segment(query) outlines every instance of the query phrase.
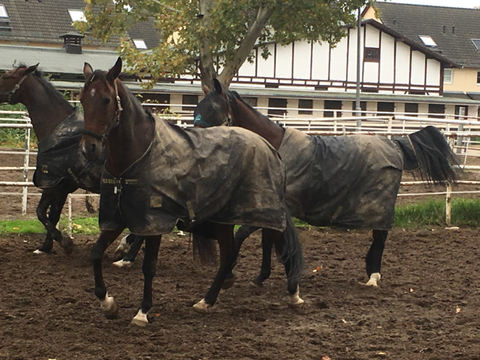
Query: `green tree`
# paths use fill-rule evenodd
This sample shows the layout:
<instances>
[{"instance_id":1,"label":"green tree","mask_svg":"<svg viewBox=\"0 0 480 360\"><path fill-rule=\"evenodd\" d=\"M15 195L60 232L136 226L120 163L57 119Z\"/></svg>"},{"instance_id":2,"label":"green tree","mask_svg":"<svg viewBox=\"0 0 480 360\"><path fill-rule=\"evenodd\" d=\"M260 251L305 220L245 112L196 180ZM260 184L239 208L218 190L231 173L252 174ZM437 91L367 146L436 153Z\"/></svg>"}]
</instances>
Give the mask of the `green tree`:
<instances>
[{"instance_id":1,"label":"green tree","mask_svg":"<svg viewBox=\"0 0 480 360\"><path fill-rule=\"evenodd\" d=\"M356 10L370 0L174 0L85 0L87 4L85 11L86 23L76 22L78 29L104 41L114 36L121 36L120 52L127 68L141 76L148 74L154 79L165 76L174 77L185 74L194 74L199 71L205 85L210 86L214 75L221 83L228 85L245 61L251 60L254 44L260 44L263 58L269 56L266 44L273 41L285 45L300 39L311 41L327 42L334 45L345 35L343 25L355 23ZM139 21L147 21L153 19L154 25L162 34L162 39L157 47L149 51L139 51L125 35L127 30ZM195 59L199 59L199 69L196 68ZM216 69L221 69L217 75Z\"/></svg>"}]
</instances>

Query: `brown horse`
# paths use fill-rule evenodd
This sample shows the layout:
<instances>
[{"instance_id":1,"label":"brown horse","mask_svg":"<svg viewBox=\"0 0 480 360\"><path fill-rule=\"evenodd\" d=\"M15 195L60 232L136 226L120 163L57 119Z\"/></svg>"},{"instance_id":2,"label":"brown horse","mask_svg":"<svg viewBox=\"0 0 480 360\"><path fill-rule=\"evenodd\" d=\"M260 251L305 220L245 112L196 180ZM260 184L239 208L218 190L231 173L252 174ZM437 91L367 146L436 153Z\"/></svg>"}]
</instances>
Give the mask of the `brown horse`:
<instances>
[{"instance_id":1,"label":"brown horse","mask_svg":"<svg viewBox=\"0 0 480 360\"><path fill-rule=\"evenodd\" d=\"M299 280L304 263L296 231L283 201L285 183L283 165L275 150L262 138L246 130L229 128L197 129L186 130L154 117L143 109L131 92L118 79L122 65L120 57L108 72L94 71L87 62L83 68L86 81L80 97L84 111L85 127L82 143L83 152L91 161L101 155L102 143L105 147L106 159L102 182L99 220L101 233L91 253L95 277L95 292L107 317L116 317L118 310L116 303L108 294L102 275L102 260L104 251L125 228L146 238L145 256L143 265L144 291L141 307L132 322L139 325L148 324L147 313L152 305L152 280L156 271L157 256L162 235L171 232L174 227L191 232L197 234L218 240L220 251L220 266L210 289L202 300L193 306L196 310L205 311L214 304L227 275L234 266L238 252L233 239L234 223L265 227L275 245L279 258L284 264L287 277L287 288L290 294L290 304L296 306L303 302L299 296Z\"/></svg>"},{"instance_id":2,"label":"brown horse","mask_svg":"<svg viewBox=\"0 0 480 360\"><path fill-rule=\"evenodd\" d=\"M457 163L457 159L443 136L435 127L429 126L419 131L393 141L384 137L363 135L347 136L310 136L291 128L286 129L278 125L254 109L235 92L224 90L219 82L215 78L213 88L198 105L194 112L195 124L203 127L223 125L227 123L248 129L264 137L280 154L285 165L287 177L286 202L293 216L315 226L336 226L350 228L364 228L373 229L373 242L366 256L367 285L376 286L380 277L381 261L388 231L393 226L395 203L403 170L419 170L421 177L431 183L438 183L444 181L454 181L455 177L454 167ZM260 285L270 274L271 242L264 233L262 239L264 253L261 272L252 282ZM257 228L253 227L241 227L235 237L238 246Z\"/></svg>"},{"instance_id":3,"label":"brown horse","mask_svg":"<svg viewBox=\"0 0 480 360\"><path fill-rule=\"evenodd\" d=\"M21 103L26 106L32 122L33 128L39 142L39 152L37 158L37 169L34 176L35 185L42 189L42 195L36 210L38 218L46 228L47 232L44 244L34 253L51 253L54 239L69 253L73 250L73 244L70 238L64 237L56 227L68 194L73 192L80 188L96 193L100 192L100 178L103 165L103 160L99 158L96 162L87 162L81 153L79 143L83 126L83 117L41 74L37 69L38 64L29 67L22 65L5 73L0 79L0 101L12 104ZM143 239L130 235L126 241L134 244L129 252L119 264L132 263Z\"/></svg>"}]
</instances>

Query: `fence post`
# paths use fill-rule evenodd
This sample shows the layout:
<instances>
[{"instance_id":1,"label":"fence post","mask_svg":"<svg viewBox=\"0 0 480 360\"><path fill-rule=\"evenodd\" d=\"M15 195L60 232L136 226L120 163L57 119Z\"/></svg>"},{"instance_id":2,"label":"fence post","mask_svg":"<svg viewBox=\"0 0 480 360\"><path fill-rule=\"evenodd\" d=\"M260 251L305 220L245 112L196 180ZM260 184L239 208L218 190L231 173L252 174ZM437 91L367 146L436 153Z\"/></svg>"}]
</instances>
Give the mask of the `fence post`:
<instances>
[{"instance_id":1,"label":"fence post","mask_svg":"<svg viewBox=\"0 0 480 360\"><path fill-rule=\"evenodd\" d=\"M72 220L72 198L70 193L68 196L68 233L69 237L73 239Z\"/></svg>"},{"instance_id":2,"label":"fence post","mask_svg":"<svg viewBox=\"0 0 480 360\"><path fill-rule=\"evenodd\" d=\"M29 165L30 145L30 132L31 134L30 128L27 128L25 132L25 153L24 162L23 177L23 181L26 182L28 181L28 169ZM26 215L27 211L28 193L28 186L24 186L23 188L22 203L22 215Z\"/></svg>"},{"instance_id":3,"label":"fence post","mask_svg":"<svg viewBox=\"0 0 480 360\"><path fill-rule=\"evenodd\" d=\"M451 197L452 190L452 186L450 182L447 182L446 187L446 224L447 226L451 226L451 214L452 196Z\"/></svg>"}]
</instances>

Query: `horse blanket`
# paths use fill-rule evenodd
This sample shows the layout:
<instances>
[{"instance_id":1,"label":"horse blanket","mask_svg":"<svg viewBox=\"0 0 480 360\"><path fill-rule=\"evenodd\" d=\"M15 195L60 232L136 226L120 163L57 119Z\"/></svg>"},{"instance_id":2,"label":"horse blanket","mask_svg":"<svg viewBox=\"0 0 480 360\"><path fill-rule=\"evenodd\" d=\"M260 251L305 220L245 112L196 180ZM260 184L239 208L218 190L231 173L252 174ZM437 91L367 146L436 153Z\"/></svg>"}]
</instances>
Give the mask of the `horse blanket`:
<instances>
[{"instance_id":1,"label":"horse blanket","mask_svg":"<svg viewBox=\"0 0 480 360\"><path fill-rule=\"evenodd\" d=\"M366 135L342 136L309 136L296 129L287 128L279 152L285 165L287 180L286 203L293 216L305 221L312 225L321 226L331 225L350 228L363 228L389 230L394 224L394 208L402 174L403 164L402 152L395 142L383 137Z\"/></svg>"},{"instance_id":2,"label":"horse blanket","mask_svg":"<svg viewBox=\"0 0 480 360\"><path fill-rule=\"evenodd\" d=\"M99 222L101 230L112 230L128 227L132 233L145 236L166 234L172 231L179 220L183 229L188 230L207 220L214 222L229 224L242 224L269 228L282 231L286 228L286 208L284 203L285 181L284 167L277 152L261 137L245 129L237 128L218 127L207 129L183 129L156 119L155 138L143 156L117 178L108 172L108 160L102 178Z\"/></svg>"},{"instance_id":3,"label":"horse blanket","mask_svg":"<svg viewBox=\"0 0 480 360\"><path fill-rule=\"evenodd\" d=\"M81 188L96 193L100 193L100 183L101 175L104 163L103 159L93 162L88 161L83 155L79 145L84 125L83 117L76 111L60 123L51 134L38 143L38 149L36 169L34 174L33 181L36 186L40 188L50 188L55 186L63 179L68 179L74 181Z\"/></svg>"}]
</instances>

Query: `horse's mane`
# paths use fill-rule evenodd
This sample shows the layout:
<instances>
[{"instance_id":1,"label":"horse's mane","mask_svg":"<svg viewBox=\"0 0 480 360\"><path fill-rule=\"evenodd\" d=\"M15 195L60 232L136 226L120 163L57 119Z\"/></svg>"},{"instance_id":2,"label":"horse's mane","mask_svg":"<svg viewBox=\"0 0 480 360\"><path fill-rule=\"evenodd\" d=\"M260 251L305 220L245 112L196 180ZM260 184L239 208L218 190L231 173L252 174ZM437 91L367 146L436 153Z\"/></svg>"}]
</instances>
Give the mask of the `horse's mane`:
<instances>
[{"instance_id":1,"label":"horse's mane","mask_svg":"<svg viewBox=\"0 0 480 360\"><path fill-rule=\"evenodd\" d=\"M59 101L63 101L64 103L69 105L72 109L74 108L63 96L44 76L42 71L37 68L32 74L34 76L40 80L40 82L47 92L49 94L55 99ZM27 68L26 64L20 63L18 67L19 68Z\"/></svg>"},{"instance_id":2,"label":"horse's mane","mask_svg":"<svg viewBox=\"0 0 480 360\"><path fill-rule=\"evenodd\" d=\"M233 95L235 99L239 101L247 107L251 111L258 116L268 120L270 121L270 119L268 117L261 113L250 105L250 104L243 99L241 97L236 91L231 91L229 90L228 92Z\"/></svg>"}]
</instances>

